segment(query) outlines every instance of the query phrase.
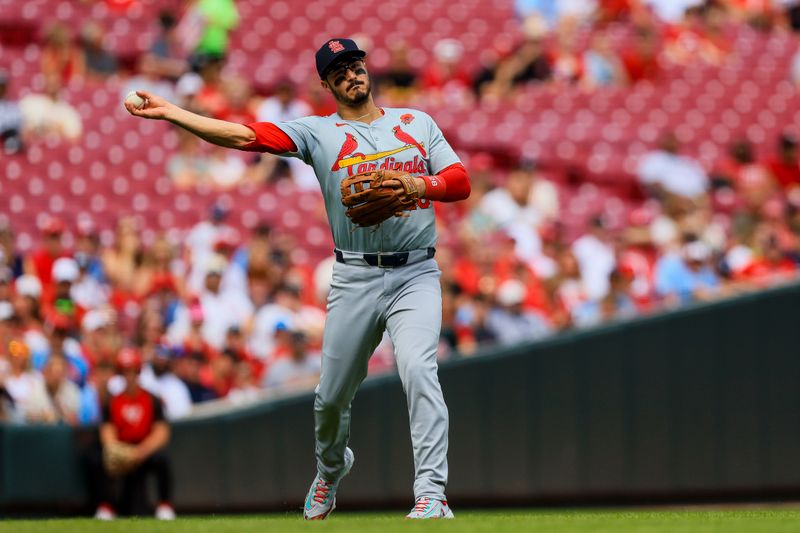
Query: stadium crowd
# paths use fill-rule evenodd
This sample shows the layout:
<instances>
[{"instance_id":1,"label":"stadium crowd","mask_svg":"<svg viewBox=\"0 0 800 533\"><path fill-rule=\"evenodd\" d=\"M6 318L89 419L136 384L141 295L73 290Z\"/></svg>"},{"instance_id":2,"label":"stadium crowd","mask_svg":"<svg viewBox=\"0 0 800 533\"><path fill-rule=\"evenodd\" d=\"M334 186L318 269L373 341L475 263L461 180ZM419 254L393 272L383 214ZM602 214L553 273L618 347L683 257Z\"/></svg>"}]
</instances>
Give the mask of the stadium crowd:
<instances>
[{"instance_id":1,"label":"stadium crowd","mask_svg":"<svg viewBox=\"0 0 800 533\"><path fill-rule=\"evenodd\" d=\"M53 215L42 220L37 248L20 251L15 238L13 217L0 219L0 421L95 424L108 397L125 386L114 365L121 347L134 346L145 362L139 382L162 399L168 420L186 416L197 403L224 398L233 403L249 402L268 391L312 388L320 372L320 347L332 258L311 266L293 261L293 243L278 228L262 222L244 230L228 223L231 206L214 202L205 218L176 242L164 234L144 243L136 216L120 216L110 242L100 239L100 228L87 218L72 227ZM800 158L796 133L788 130L774 140L767 157L760 157L749 139L733 139L728 153L709 169L682 152L677 135L667 134L641 158L635 171L637 188L626 201L633 204L620 225L598 209L576 232L564 209L563 181L533 158L485 151L461 151L472 181L472 194L466 202L436 205L440 238L436 257L442 271L443 303L442 358L470 356L483 346L510 344L754 290L796 278L800 264ZM387 105L509 99L527 84L577 85L590 92L600 87L658 81L663 64L724 63L733 52L721 27L746 23L764 32L800 31L800 5L796 2L625 0L570 1L518 0L515 5L524 38L503 49L489 49L477 72L461 69L464 47L455 39L438 41L432 62L424 68L413 67L403 42L391 50L391 68L372 73L379 103ZM7 157L18 156L41 136L80 137L81 117L59 93L72 77L124 78L123 88L152 90L209 116L240 122L286 120L335 110L320 92L284 81L266 89L243 77L225 75L228 37L239 21L235 1L187 2L185 11L160 13L158 37L130 71L103 44L103 27L89 22L74 41L67 26L52 25L41 40L44 92L13 101L5 97L10 78L0 74L0 127ZM264 185L287 179L300 189L313 190L317 185L311 169L298 160L223 151L182 133L163 170L177 189L210 186L222 191L246 183ZM605 32L610 24L623 24L633 32L632 46L616 50ZM369 364L371 373L392 369L391 341L386 338ZM576 31L592 25L591 39L579 48ZM800 66L787 74L800 87ZM367 36L358 42L369 49Z\"/></svg>"}]
</instances>

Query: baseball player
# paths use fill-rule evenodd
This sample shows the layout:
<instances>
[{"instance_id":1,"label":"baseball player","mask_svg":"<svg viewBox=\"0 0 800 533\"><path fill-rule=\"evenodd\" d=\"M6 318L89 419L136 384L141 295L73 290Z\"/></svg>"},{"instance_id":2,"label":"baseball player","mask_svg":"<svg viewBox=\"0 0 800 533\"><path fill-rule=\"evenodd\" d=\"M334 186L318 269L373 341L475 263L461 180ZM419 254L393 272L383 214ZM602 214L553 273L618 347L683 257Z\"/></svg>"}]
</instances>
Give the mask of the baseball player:
<instances>
[{"instance_id":1,"label":"baseball player","mask_svg":"<svg viewBox=\"0 0 800 533\"><path fill-rule=\"evenodd\" d=\"M314 404L317 473L304 503L305 519L325 519L333 509L340 480L351 470L355 458L348 445L351 402L360 383L366 377L368 360L386 330L393 341L399 374L407 396L415 467L415 504L407 518L453 518L445 496L447 476L448 414L437 376L437 350L441 321L440 271L434 259L436 236L432 201L457 201L469 197L470 184L464 167L430 116L418 110L381 108L374 103L364 53L351 39L328 39L316 53L316 67L323 88L334 96L338 112L326 117L313 116L285 122L237 124L199 116L144 91L136 93L146 101L138 108L126 102L127 111L139 117L167 120L212 143L226 147L294 156L312 166L320 183L333 236L336 259L328 302L323 344L322 370Z\"/></svg>"}]
</instances>

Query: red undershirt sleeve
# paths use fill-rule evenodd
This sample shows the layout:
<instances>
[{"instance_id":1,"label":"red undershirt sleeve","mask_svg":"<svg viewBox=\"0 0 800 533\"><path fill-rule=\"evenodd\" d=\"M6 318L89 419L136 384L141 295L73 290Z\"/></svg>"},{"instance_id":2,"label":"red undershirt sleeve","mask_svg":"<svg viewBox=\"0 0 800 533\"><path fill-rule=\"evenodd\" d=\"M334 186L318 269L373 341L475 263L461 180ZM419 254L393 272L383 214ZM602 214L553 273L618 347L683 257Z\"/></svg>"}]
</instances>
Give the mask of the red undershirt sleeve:
<instances>
[{"instance_id":1,"label":"red undershirt sleeve","mask_svg":"<svg viewBox=\"0 0 800 533\"><path fill-rule=\"evenodd\" d=\"M286 153L297 152L297 147L292 139L286 133L273 123L269 122L257 122L244 125L254 131L256 138L252 143L242 148L241 150L259 152L268 152L274 154L282 154Z\"/></svg>"},{"instance_id":2,"label":"red undershirt sleeve","mask_svg":"<svg viewBox=\"0 0 800 533\"><path fill-rule=\"evenodd\" d=\"M431 200L446 202L452 202L466 199L470 194L471 188L466 168L460 163L456 163L447 167L434 176L420 176L426 181L426 189L424 197Z\"/></svg>"}]
</instances>

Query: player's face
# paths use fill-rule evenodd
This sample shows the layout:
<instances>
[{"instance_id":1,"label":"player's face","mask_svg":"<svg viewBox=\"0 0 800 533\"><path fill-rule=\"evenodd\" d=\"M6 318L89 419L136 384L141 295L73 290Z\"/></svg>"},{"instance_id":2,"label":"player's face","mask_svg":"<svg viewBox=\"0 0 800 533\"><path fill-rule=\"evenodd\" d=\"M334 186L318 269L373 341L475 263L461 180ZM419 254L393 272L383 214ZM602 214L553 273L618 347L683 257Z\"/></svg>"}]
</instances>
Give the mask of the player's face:
<instances>
[{"instance_id":1,"label":"player's face","mask_svg":"<svg viewBox=\"0 0 800 533\"><path fill-rule=\"evenodd\" d=\"M337 63L327 74L325 78L325 84L331 91L334 97L338 102L350 106L357 106L365 102L369 97L371 90L371 84L364 60L352 58L348 60Z\"/></svg>"}]
</instances>

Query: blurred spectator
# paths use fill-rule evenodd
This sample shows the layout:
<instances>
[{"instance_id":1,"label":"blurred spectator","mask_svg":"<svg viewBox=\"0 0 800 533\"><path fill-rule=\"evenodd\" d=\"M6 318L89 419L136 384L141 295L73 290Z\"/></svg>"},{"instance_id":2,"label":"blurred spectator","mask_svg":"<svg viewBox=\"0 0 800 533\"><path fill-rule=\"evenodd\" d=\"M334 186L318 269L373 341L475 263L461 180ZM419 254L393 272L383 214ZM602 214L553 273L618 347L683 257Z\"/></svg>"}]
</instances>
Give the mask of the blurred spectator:
<instances>
[{"instance_id":1,"label":"blurred spectator","mask_svg":"<svg viewBox=\"0 0 800 533\"><path fill-rule=\"evenodd\" d=\"M632 318L637 315L637 309L630 295L630 286L633 279L633 271L618 268L613 270L609 276L609 291L602 299L583 303L574 310L572 319L575 326L580 327L589 327L615 320Z\"/></svg>"},{"instance_id":2,"label":"blurred spectator","mask_svg":"<svg viewBox=\"0 0 800 533\"><path fill-rule=\"evenodd\" d=\"M417 82L417 75L416 71L409 62L409 45L404 41L399 41L391 44L389 49L390 59L388 69L378 74L375 79L376 89L381 96L391 102L393 106L403 107L409 100L415 91Z\"/></svg>"},{"instance_id":3,"label":"blurred spectator","mask_svg":"<svg viewBox=\"0 0 800 533\"><path fill-rule=\"evenodd\" d=\"M197 55L221 57L227 54L229 35L239 24L239 14L235 4L235 0L190 0L177 29L180 39L187 50Z\"/></svg>"},{"instance_id":4,"label":"blurred spectator","mask_svg":"<svg viewBox=\"0 0 800 533\"><path fill-rule=\"evenodd\" d=\"M421 76L420 82L423 89L448 94L456 94L468 89L471 85L471 78L468 72L462 66L461 61L464 52L463 45L457 40L448 38L440 40L434 45L433 54L433 60Z\"/></svg>"},{"instance_id":5,"label":"blurred spectator","mask_svg":"<svg viewBox=\"0 0 800 533\"><path fill-rule=\"evenodd\" d=\"M221 86L225 97L228 103L228 107L224 111L221 118L228 121L237 123L246 124L256 121L256 115L253 109L252 92L252 88L248 80L242 77L236 76L226 78Z\"/></svg>"},{"instance_id":6,"label":"blurred spectator","mask_svg":"<svg viewBox=\"0 0 800 533\"><path fill-rule=\"evenodd\" d=\"M586 233L572 243L572 251L578 263L586 296L591 300L595 301L604 298L609 292L609 277L616 265L615 248L607 228L607 224L601 216L595 216L590 221Z\"/></svg>"},{"instance_id":7,"label":"blurred spectator","mask_svg":"<svg viewBox=\"0 0 800 533\"><path fill-rule=\"evenodd\" d=\"M102 253L102 248L98 231L92 222L79 220L78 224L73 256L83 271L88 275L100 283L104 283L106 280L101 257Z\"/></svg>"},{"instance_id":8,"label":"blurred spectator","mask_svg":"<svg viewBox=\"0 0 800 533\"><path fill-rule=\"evenodd\" d=\"M687 9L691 7L695 7L704 3L704 0L643 0L644 4L649 6L662 21L670 23L677 23L682 20Z\"/></svg>"},{"instance_id":9,"label":"blurred spectator","mask_svg":"<svg viewBox=\"0 0 800 533\"><path fill-rule=\"evenodd\" d=\"M0 215L0 267L5 266L11 271L12 279L21 276L24 272L25 259L24 255L17 250L15 236L13 229L8 219L4 216Z\"/></svg>"},{"instance_id":10,"label":"blurred spectator","mask_svg":"<svg viewBox=\"0 0 800 533\"><path fill-rule=\"evenodd\" d=\"M279 82L273 95L265 99L258 108L256 117L258 121L276 123L293 120L311 115L313 112L311 108L305 101L298 97L295 85L289 79ZM319 187L316 176L312 168L299 159L291 157L279 157L265 152L262 156L258 171L258 181L272 182L285 171L281 169L288 166L289 172L294 182L303 189L314 189Z\"/></svg>"},{"instance_id":11,"label":"blurred spectator","mask_svg":"<svg viewBox=\"0 0 800 533\"><path fill-rule=\"evenodd\" d=\"M51 26L45 34L41 55L41 70L46 80L51 79L60 86L67 83L75 78L82 78L85 73L84 59L80 49L73 41L68 28L62 24L58 23Z\"/></svg>"},{"instance_id":12,"label":"blurred spectator","mask_svg":"<svg viewBox=\"0 0 800 533\"><path fill-rule=\"evenodd\" d=\"M583 55L583 63L585 67L581 81L583 86L589 89L608 86L617 86L625 84L628 80L624 64L613 48L609 36L601 31L593 36L590 47Z\"/></svg>"},{"instance_id":13,"label":"blurred spectator","mask_svg":"<svg viewBox=\"0 0 800 533\"><path fill-rule=\"evenodd\" d=\"M667 28L665 35L665 55L673 62L680 65L695 63L701 61L713 65L721 64L729 51L727 41L721 27L724 20L724 9L711 3L706 6L696 6L687 8L679 24Z\"/></svg>"},{"instance_id":14,"label":"blurred spectator","mask_svg":"<svg viewBox=\"0 0 800 533\"><path fill-rule=\"evenodd\" d=\"M214 189L219 191L231 189L239 184L245 176L247 168L240 153L221 147L210 147L209 157L207 158L209 183Z\"/></svg>"},{"instance_id":15,"label":"blurred spectator","mask_svg":"<svg viewBox=\"0 0 800 533\"><path fill-rule=\"evenodd\" d=\"M46 138L50 137L75 141L81 137L83 129L82 120L76 109L62 98L61 93L62 86L58 76L49 73L45 77L44 94L31 93L23 97L19 104L22 115L25 136L35 138Z\"/></svg>"},{"instance_id":16,"label":"blurred spectator","mask_svg":"<svg viewBox=\"0 0 800 533\"><path fill-rule=\"evenodd\" d=\"M704 170L694 159L677 154L680 148L678 140L673 134L663 137L660 148L646 153L640 160L637 172L638 180L647 191L658 198L664 199L672 195L694 200L702 199L707 193L709 186L709 180Z\"/></svg>"},{"instance_id":17,"label":"blurred spectator","mask_svg":"<svg viewBox=\"0 0 800 533\"><path fill-rule=\"evenodd\" d=\"M4 388L11 397L21 420L27 422L53 422L53 415L47 397L43 379L40 373L32 369L30 359L30 353L25 343L18 340L12 340L8 346L8 371L4 381Z\"/></svg>"},{"instance_id":18,"label":"blurred spectator","mask_svg":"<svg viewBox=\"0 0 800 533\"><path fill-rule=\"evenodd\" d=\"M111 285L119 292L128 294L132 291L137 265L141 252L141 247L138 224L135 218L128 216L123 216L118 219L115 230L115 237L112 245L105 250L102 256L103 269Z\"/></svg>"},{"instance_id":19,"label":"blurred spectator","mask_svg":"<svg viewBox=\"0 0 800 533\"><path fill-rule=\"evenodd\" d=\"M137 73L128 79L120 92L120 99L124 98L130 91L144 91L152 93L171 101L174 99L174 85L169 81L163 79L156 56L148 54L144 54L139 57L137 65Z\"/></svg>"},{"instance_id":20,"label":"blurred spectator","mask_svg":"<svg viewBox=\"0 0 800 533\"><path fill-rule=\"evenodd\" d=\"M565 18L559 24L556 30L556 45L553 51L551 60L552 64L552 78L556 83L567 84L571 84L576 82L582 78L585 70L585 66L582 55L578 52L577 35L577 20L570 18Z\"/></svg>"},{"instance_id":21,"label":"blurred spectator","mask_svg":"<svg viewBox=\"0 0 800 533\"><path fill-rule=\"evenodd\" d=\"M118 69L118 63L116 57L107 50L104 43L105 31L102 26L94 22L88 22L81 27L80 42L83 54L83 60L87 74L101 78L107 77L116 73Z\"/></svg>"},{"instance_id":22,"label":"blurred spectator","mask_svg":"<svg viewBox=\"0 0 800 533\"><path fill-rule=\"evenodd\" d=\"M227 398L233 404L237 405L251 402L258 399L260 390L252 365L245 361L240 359L235 363L233 384Z\"/></svg>"},{"instance_id":23,"label":"blurred spectator","mask_svg":"<svg viewBox=\"0 0 800 533\"><path fill-rule=\"evenodd\" d=\"M102 420L101 416L103 411L110 401L109 382L114 374L114 364L108 360L104 360L98 362L93 368L89 380L81 390L80 403L80 408L78 418L79 424L86 425L99 424Z\"/></svg>"},{"instance_id":24,"label":"blurred spectator","mask_svg":"<svg viewBox=\"0 0 800 533\"><path fill-rule=\"evenodd\" d=\"M657 292L665 299L665 303L671 306L712 299L718 293L720 281L718 276L711 266L711 250L703 241L693 240L686 243L678 253L670 253L660 258L655 267L655 284Z\"/></svg>"},{"instance_id":25,"label":"blurred spectator","mask_svg":"<svg viewBox=\"0 0 800 533\"><path fill-rule=\"evenodd\" d=\"M300 297L300 288L294 285L284 284L277 288L272 302L265 305L256 312L251 333L249 347L253 354L263 360L269 360L277 356L276 332L289 330L302 331L314 340L318 339L321 334L321 328L324 323L324 313L317 308L309 305L304 305Z\"/></svg>"},{"instance_id":26,"label":"blurred spectator","mask_svg":"<svg viewBox=\"0 0 800 533\"><path fill-rule=\"evenodd\" d=\"M205 269L205 286L198 296L202 318L202 332L203 340L216 350L222 349L227 331L233 326L242 326L249 321L253 313L252 306L244 293L235 290L221 291L221 280L227 266L227 261L222 257L217 255L210 257ZM185 306L178 309L174 323L170 326L169 336L174 344L178 344L188 335L192 321L189 308Z\"/></svg>"},{"instance_id":27,"label":"blurred spectator","mask_svg":"<svg viewBox=\"0 0 800 533\"><path fill-rule=\"evenodd\" d=\"M0 69L0 149L7 154L13 154L22 150L23 145L22 141L23 121L21 110L18 102L10 99L7 95L9 77L5 70Z\"/></svg>"},{"instance_id":28,"label":"blurred spectator","mask_svg":"<svg viewBox=\"0 0 800 533\"><path fill-rule=\"evenodd\" d=\"M488 346L494 344L497 340L497 334L488 325L488 319L491 308L491 303L486 295L480 294L471 299L462 299L461 303L457 308L455 316L455 343L453 347L462 355L468 356L474 354L480 346Z\"/></svg>"},{"instance_id":29,"label":"blurred spectator","mask_svg":"<svg viewBox=\"0 0 800 533\"><path fill-rule=\"evenodd\" d=\"M193 350L185 350L174 360L174 374L187 386L193 404L218 399L214 390L203 383L201 377L201 372L208 359L201 351Z\"/></svg>"},{"instance_id":30,"label":"blurred spectator","mask_svg":"<svg viewBox=\"0 0 800 533\"><path fill-rule=\"evenodd\" d=\"M508 176L504 185L496 188L485 194L480 202L479 210L493 222L494 226L499 228L516 241L516 254L523 259L531 259L539 254L541 245L537 230L543 220L543 215L534 204L534 197L532 193L534 182L534 173L523 167L511 171Z\"/></svg>"},{"instance_id":31,"label":"blurred spectator","mask_svg":"<svg viewBox=\"0 0 800 533\"><path fill-rule=\"evenodd\" d=\"M49 358L42 372L49 405L45 415L45 421L52 422L61 422L71 425L77 425L80 406L80 390L77 385L68 379L69 364L65 358L58 356L54 356Z\"/></svg>"},{"instance_id":32,"label":"blurred spectator","mask_svg":"<svg viewBox=\"0 0 800 533\"><path fill-rule=\"evenodd\" d=\"M777 191L777 185L767 167L756 161L752 145L745 139L734 142L730 147L728 159L724 161L715 174L717 179L721 179L734 189L738 196L743 200L746 207L753 210L757 210Z\"/></svg>"},{"instance_id":33,"label":"blurred spectator","mask_svg":"<svg viewBox=\"0 0 800 533\"><path fill-rule=\"evenodd\" d=\"M179 190L191 189L209 182L210 162L206 155L201 152L201 144L198 138L183 130L178 130L178 150L170 156L166 164L166 173L175 188Z\"/></svg>"},{"instance_id":34,"label":"blurred spectator","mask_svg":"<svg viewBox=\"0 0 800 533\"><path fill-rule=\"evenodd\" d=\"M547 336L551 333L551 326L539 313L524 309L522 305L525 297L526 289L523 283L515 279L505 280L498 288L496 297L498 306L490 310L486 319L486 326L489 331L497 340L499 344L504 346L537 339Z\"/></svg>"},{"instance_id":35,"label":"blurred spectator","mask_svg":"<svg viewBox=\"0 0 800 533\"><path fill-rule=\"evenodd\" d=\"M208 210L209 214L207 219L199 222L192 227L184 241L185 263L195 268L208 264L210 258L214 253L213 247L217 240L220 232L226 231L230 227L225 223L231 211L220 203L215 203ZM200 274L197 278L198 283L189 282L190 288L195 290L199 289L204 281L204 275Z\"/></svg>"},{"instance_id":36,"label":"blurred spectator","mask_svg":"<svg viewBox=\"0 0 800 533\"><path fill-rule=\"evenodd\" d=\"M173 13L167 10L163 10L158 15L159 33L146 55L152 63L153 71L162 77L172 80L176 80L187 70L187 63L178 43L175 28L177 22Z\"/></svg>"},{"instance_id":37,"label":"blurred spectator","mask_svg":"<svg viewBox=\"0 0 800 533\"><path fill-rule=\"evenodd\" d=\"M172 371L174 358L178 355L177 351L163 344L157 345L151 363L144 367L141 375L140 382L143 387L157 396L163 403L164 413L167 420L174 420L188 415L191 410L192 402L188 387Z\"/></svg>"},{"instance_id":38,"label":"blurred spectator","mask_svg":"<svg viewBox=\"0 0 800 533\"><path fill-rule=\"evenodd\" d=\"M52 282L53 266L56 260L62 257L68 257L69 255L63 245L63 234L65 230L65 225L61 219L54 217L48 217L44 222L40 228L42 239L40 247L32 252L27 259L24 269L26 273L36 276L40 280L42 287L49 291Z\"/></svg>"},{"instance_id":39,"label":"blurred spectator","mask_svg":"<svg viewBox=\"0 0 800 533\"><path fill-rule=\"evenodd\" d=\"M112 397L103 412L103 422L100 428L101 447L106 447L121 443L134 446L131 469L122 479L123 490L118 502L112 497L109 476L104 467L99 453L91 460L90 477L97 503L96 519L114 519L116 508L127 514L141 514L146 506L147 476L152 473L156 476L159 504L156 510L156 518L172 520L176 516L171 506L172 492L172 479L170 461L165 449L170 439L171 430L165 418L161 401L139 386L138 379L142 366L141 355L134 348L126 348L119 352L116 364L125 379L125 391Z\"/></svg>"},{"instance_id":40,"label":"blurred spectator","mask_svg":"<svg viewBox=\"0 0 800 533\"><path fill-rule=\"evenodd\" d=\"M500 59L497 63L492 73L490 69L479 74L477 82L479 93L483 96L496 96L503 97L509 95L513 87L532 82L543 82L551 78L552 74L551 58L547 48L546 39L546 28L542 26L536 26L531 23L537 20L532 18L526 24L525 28L526 37L522 44L508 56Z\"/></svg>"},{"instance_id":41,"label":"blurred spectator","mask_svg":"<svg viewBox=\"0 0 800 533\"><path fill-rule=\"evenodd\" d=\"M655 29L648 27L636 27L632 38L633 42L622 51L621 57L628 79L633 83L643 80L656 80L660 74L660 67L658 59L660 51L659 41Z\"/></svg>"},{"instance_id":42,"label":"blurred spectator","mask_svg":"<svg viewBox=\"0 0 800 533\"><path fill-rule=\"evenodd\" d=\"M268 388L282 387L288 389L311 389L318 383L321 366L321 358L319 354L309 352L308 339L301 331L289 331L290 351L287 357L281 358L271 364L264 380L263 387Z\"/></svg>"},{"instance_id":43,"label":"blurred spectator","mask_svg":"<svg viewBox=\"0 0 800 533\"><path fill-rule=\"evenodd\" d=\"M203 57L200 61L198 67L198 72L202 81L202 85L193 97L192 105L196 111L202 114L216 118L221 118L225 116L230 106L223 87L222 69L224 65L223 59L217 57Z\"/></svg>"},{"instance_id":44,"label":"blurred spectator","mask_svg":"<svg viewBox=\"0 0 800 533\"><path fill-rule=\"evenodd\" d=\"M800 187L800 154L798 154L798 144L796 138L790 134L786 133L779 136L777 146L777 153L769 159L767 165L769 170L776 181L787 193L793 189Z\"/></svg>"}]
</instances>

